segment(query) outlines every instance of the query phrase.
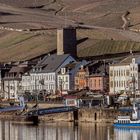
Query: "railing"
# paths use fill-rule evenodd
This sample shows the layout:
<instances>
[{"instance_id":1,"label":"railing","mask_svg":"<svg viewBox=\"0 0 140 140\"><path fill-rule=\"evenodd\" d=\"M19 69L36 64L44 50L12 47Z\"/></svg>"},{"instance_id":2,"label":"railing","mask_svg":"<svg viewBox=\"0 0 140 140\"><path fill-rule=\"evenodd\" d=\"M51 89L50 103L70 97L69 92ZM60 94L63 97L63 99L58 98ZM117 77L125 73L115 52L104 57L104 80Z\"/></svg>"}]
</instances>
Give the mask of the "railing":
<instances>
[{"instance_id":1,"label":"railing","mask_svg":"<svg viewBox=\"0 0 140 140\"><path fill-rule=\"evenodd\" d=\"M65 112L69 112L78 110L78 108L76 107L55 107L51 108L41 109L36 110L38 109L30 111L27 113L27 116L41 115L50 114L61 113Z\"/></svg>"},{"instance_id":2,"label":"railing","mask_svg":"<svg viewBox=\"0 0 140 140\"><path fill-rule=\"evenodd\" d=\"M0 112L4 112L11 111L23 110L25 108L22 106L14 106L12 107L1 108L0 111Z\"/></svg>"}]
</instances>

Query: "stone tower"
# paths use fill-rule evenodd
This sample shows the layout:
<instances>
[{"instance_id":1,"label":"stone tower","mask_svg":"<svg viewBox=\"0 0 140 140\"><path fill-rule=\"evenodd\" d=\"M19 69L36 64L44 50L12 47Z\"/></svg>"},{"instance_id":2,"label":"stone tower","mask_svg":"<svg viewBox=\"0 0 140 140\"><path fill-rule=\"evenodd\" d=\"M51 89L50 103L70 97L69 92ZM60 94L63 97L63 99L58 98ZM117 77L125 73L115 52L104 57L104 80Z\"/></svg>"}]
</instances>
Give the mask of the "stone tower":
<instances>
[{"instance_id":1,"label":"stone tower","mask_svg":"<svg viewBox=\"0 0 140 140\"><path fill-rule=\"evenodd\" d=\"M58 29L57 32L57 55L70 54L73 56L76 56L77 55L76 40L76 29L72 28L64 28L62 29Z\"/></svg>"}]
</instances>

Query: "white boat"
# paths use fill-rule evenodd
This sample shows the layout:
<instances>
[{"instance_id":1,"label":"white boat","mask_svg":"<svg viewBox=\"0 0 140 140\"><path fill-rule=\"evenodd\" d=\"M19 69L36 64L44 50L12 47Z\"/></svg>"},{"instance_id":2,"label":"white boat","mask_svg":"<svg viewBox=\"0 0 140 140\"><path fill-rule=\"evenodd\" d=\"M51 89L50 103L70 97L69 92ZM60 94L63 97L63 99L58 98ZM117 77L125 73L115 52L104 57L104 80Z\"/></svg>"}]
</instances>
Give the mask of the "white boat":
<instances>
[{"instance_id":1,"label":"white boat","mask_svg":"<svg viewBox=\"0 0 140 140\"><path fill-rule=\"evenodd\" d=\"M121 128L140 128L140 111L138 106L134 103L133 102L133 107L132 114L129 116L118 116L118 117L114 122L114 127Z\"/></svg>"}]
</instances>

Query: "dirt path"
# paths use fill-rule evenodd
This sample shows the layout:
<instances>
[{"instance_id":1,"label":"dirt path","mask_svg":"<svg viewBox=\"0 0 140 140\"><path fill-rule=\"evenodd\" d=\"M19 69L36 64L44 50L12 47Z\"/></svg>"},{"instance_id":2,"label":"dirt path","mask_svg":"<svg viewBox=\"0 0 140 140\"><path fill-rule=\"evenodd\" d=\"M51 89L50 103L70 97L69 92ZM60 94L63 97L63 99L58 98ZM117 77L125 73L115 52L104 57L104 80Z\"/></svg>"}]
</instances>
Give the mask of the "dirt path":
<instances>
[{"instance_id":1,"label":"dirt path","mask_svg":"<svg viewBox=\"0 0 140 140\"><path fill-rule=\"evenodd\" d=\"M124 22L122 26L123 30L128 30L130 23L129 18L128 20L128 16L130 13L131 12L127 11L122 15L122 18L123 22Z\"/></svg>"}]
</instances>

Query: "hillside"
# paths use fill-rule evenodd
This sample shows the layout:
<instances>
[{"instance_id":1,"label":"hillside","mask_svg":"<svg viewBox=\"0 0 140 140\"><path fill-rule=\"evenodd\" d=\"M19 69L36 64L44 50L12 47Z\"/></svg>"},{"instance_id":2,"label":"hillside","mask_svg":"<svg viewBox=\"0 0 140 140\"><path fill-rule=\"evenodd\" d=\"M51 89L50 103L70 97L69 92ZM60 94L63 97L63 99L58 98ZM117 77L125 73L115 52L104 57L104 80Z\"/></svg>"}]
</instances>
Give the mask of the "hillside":
<instances>
[{"instance_id":1,"label":"hillside","mask_svg":"<svg viewBox=\"0 0 140 140\"><path fill-rule=\"evenodd\" d=\"M35 57L49 53L56 50L56 30L50 30L42 33L30 32L23 32L5 31L1 31L0 34L0 62L18 61L22 61L31 59ZM77 47L78 57L89 57L107 54L121 53L130 52L131 49L134 52L140 52L140 42L128 41L124 37L124 41L113 40L109 38L111 37L106 37L106 34L103 33L98 36L95 37L94 35L98 31L92 30L90 30L90 34L89 35L89 30L85 30L81 29L77 31L77 43L78 43ZM97 38L102 38L101 37L106 39L99 39ZM84 39L85 35L87 37L89 37ZM80 41L83 40L85 41Z\"/></svg>"},{"instance_id":2,"label":"hillside","mask_svg":"<svg viewBox=\"0 0 140 140\"><path fill-rule=\"evenodd\" d=\"M121 18L122 14L123 14L127 11L131 12L130 13L129 17L130 21L130 24L131 28L139 28L140 24L140 18L139 14L140 10L140 1L138 0L84 0L32 0L0 0L1 6L0 5L1 17L1 22L6 23L7 21L7 25L9 22L20 25L20 24L25 25L25 28L29 23L29 21L31 21L35 24L30 25L34 27L45 26L50 26L50 22L52 22L51 26L55 27L59 27L64 25L62 21L69 25L71 24L71 25L75 23L81 23L81 22L85 24L99 26L106 27L121 28L123 22ZM54 24L53 22L54 20L58 21Z\"/></svg>"},{"instance_id":3,"label":"hillside","mask_svg":"<svg viewBox=\"0 0 140 140\"><path fill-rule=\"evenodd\" d=\"M86 57L94 55L99 55L116 53L129 52L131 48L134 51L140 51L140 33L137 31L140 31L140 0L17 0L0 0L0 61L14 61L31 59L40 55L48 53L56 49L56 28L60 28L68 26L80 27L85 29L77 29L77 39L79 40L84 38L88 39L78 45L78 57ZM130 23L128 30L122 30L123 21L121 16L127 11L129 11L128 19ZM37 31L29 31L29 29L34 29ZM82 53L85 51L86 49L86 53ZM26 30L28 31L21 31Z\"/></svg>"}]
</instances>

